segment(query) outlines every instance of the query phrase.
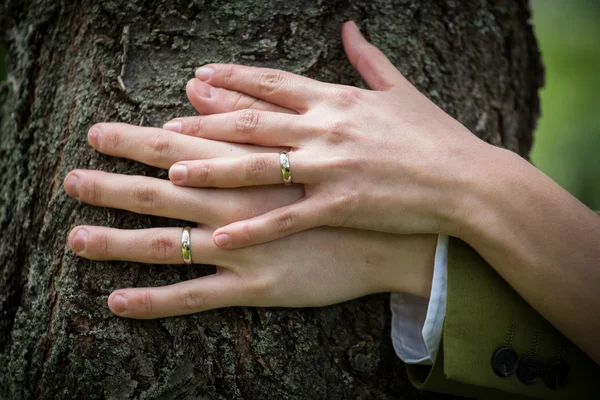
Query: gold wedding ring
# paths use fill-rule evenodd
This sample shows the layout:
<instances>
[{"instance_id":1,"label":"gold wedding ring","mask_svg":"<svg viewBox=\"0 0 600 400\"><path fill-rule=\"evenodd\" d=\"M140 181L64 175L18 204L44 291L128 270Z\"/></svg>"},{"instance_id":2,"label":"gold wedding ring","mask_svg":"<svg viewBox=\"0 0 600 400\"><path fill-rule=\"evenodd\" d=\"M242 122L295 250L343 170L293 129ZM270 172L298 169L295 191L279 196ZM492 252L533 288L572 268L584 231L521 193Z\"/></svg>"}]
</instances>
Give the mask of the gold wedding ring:
<instances>
[{"instance_id":1,"label":"gold wedding ring","mask_svg":"<svg viewBox=\"0 0 600 400\"><path fill-rule=\"evenodd\" d=\"M290 166L288 153L282 150L279 154L280 158L280 162L282 177L285 185L288 186L292 184L292 178Z\"/></svg>"},{"instance_id":2,"label":"gold wedding ring","mask_svg":"<svg viewBox=\"0 0 600 400\"><path fill-rule=\"evenodd\" d=\"M192 264L191 243L191 226L187 226L183 229L181 241L182 245L182 252L183 260L185 264Z\"/></svg>"}]
</instances>

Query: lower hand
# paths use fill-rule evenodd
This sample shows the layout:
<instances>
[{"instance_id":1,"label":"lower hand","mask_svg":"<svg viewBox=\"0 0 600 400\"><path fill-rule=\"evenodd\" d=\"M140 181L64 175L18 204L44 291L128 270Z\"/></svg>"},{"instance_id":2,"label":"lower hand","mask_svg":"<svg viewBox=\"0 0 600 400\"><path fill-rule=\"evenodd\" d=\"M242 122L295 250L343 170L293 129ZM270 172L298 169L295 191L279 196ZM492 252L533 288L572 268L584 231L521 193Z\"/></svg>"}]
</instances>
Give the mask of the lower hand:
<instances>
[{"instance_id":1,"label":"lower hand","mask_svg":"<svg viewBox=\"0 0 600 400\"><path fill-rule=\"evenodd\" d=\"M403 291L427 297L430 289L436 236L430 235L395 235L340 228L319 228L302 232L273 242L237 250L225 250L214 245L212 238L213 230L207 227L191 229L191 256L194 263L217 265L217 274L202 277L162 287L126 288L113 291L108 300L111 310L119 316L133 318L156 318L195 313L217 308L235 306L313 307L338 303L373 293ZM70 247L80 256L95 260L119 260L158 264L182 264L181 228L159 228L136 230L124 230L94 226L81 226L74 229L69 238Z\"/></svg>"},{"instance_id":2,"label":"lower hand","mask_svg":"<svg viewBox=\"0 0 600 400\"><path fill-rule=\"evenodd\" d=\"M193 221L203 225L191 230L191 253L193 263L218 265L216 274L162 287L118 289L109 296L109 306L116 315L133 318L155 318L193 313L221 307L238 306L275 306L292 307L323 306L378 292L401 291L427 296L430 288L436 237L432 235L396 235L343 228L316 228L265 244L234 250L220 249L212 240L213 228L241 219L250 218L296 201L304 195L302 186L296 185L292 187L275 186L234 189L211 189L178 187L165 180L140 176L128 176L97 171L75 170L66 177L65 186L67 193L83 202L99 206L123 209L141 213ZM182 228L162 228L126 230L95 226L78 226L71 231L68 244L77 255L94 260L119 260L158 264L179 264L183 262L181 246ZM205 156L216 151L213 144L223 151L244 154L261 149L251 146L243 147L208 141L154 128L146 128L123 124L102 124L102 134L94 139L98 149L166 168L192 151ZM156 143L169 143L166 147Z\"/></svg>"}]
</instances>

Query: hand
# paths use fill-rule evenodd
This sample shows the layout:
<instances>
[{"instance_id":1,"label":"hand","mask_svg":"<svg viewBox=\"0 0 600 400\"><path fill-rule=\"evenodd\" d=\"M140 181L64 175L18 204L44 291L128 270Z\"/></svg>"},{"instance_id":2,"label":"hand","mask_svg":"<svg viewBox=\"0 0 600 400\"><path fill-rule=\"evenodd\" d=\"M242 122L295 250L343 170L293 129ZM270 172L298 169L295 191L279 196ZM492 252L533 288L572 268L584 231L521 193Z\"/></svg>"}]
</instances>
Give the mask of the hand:
<instances>
[{"instance_id":1,"label":"hand","mask_svg":"<svg viewBox=\"0 0 600 400\"><path fill-rule=\"evenodd\" d=\"M118 289L108 299L111 310L120 316L134 318L155 318L193 313L214 308L237 305L258 306L317 306L335 303L375 292L403 291L427 297L430 289L436 237L432 236L400 236L348 229L315 229L274 242L241 250L227 251L216 247L212 240L213 227L255 216L301 199L304 194L302 185L255 187L232 189L202 189L178 187L165 180L139 176L128 176L94 171L74 170L65 178L65 188L68 194L84 202L100 206L120 208L136 212L195 221L204 226L191 232L192 256L195 263L218 265L217 274L163 287ZM130 158L161 168L168 168L175 162L196 157L209 158L225 153L244 155L256 152L279 150L247 145L236 145L186 136L160 129L123 124L104 123L92 127L89 134L90 144L105 154ZM69 246L80 256L97 260L123 260L148 263L181 264L181 228L159 228L139 230L123 230L94 226L77 226L69 234ZM281 112L293 112L233 91L213 88L197 80L191 80L187 88L188 98L200 113L226 112L245 107Z\"/></svg>"},{"instance_id":2,"label":"hand","mask_svg":"<svg viewBox=\"0 0 600 400\"><path fill-rule=\"evenodd\" d=\"M122 317L137 318L156 318L194 313L222 307L239 306L314 307L337 303L378 292L405 291L427 297L430 289L436 238L432 235L395 235L340 228L317 228L261 245L235 250L226 250L213 245L212 229L204 227L191 230L191 252L194 263L218 265L216 274L161 287L120 289L110 294L108 302L112 311ZM182 264L181 228L160 228L137 230L123 230L94 226L81 226L74 229L69 236L69 243L72 250L82 257L95 260L122 260L158 264Z\"/></svg>"},{"instance_id":3,"label":"hand","mask_svg":"<svg viewBox=\"0 0 600 400\"><path fill-rule=\"evenodd\" d=\"M196 76L211 86L234 90L295 111L298 115L260 110L246 110L205 116L175 119L164 126L187 135L232 142L291 148L289 154L293 182L305 184L305 196L301 200L248 220L236 222L216 230L214 240L220 247L237 248L268 241L317 226L341 226L395 233L450 233L462 212L459 204L462 192L468 189L469 177L477 172L470 165L473 154L480 154L483 143L414 88L386 58L380 51L365 41L353 23L346 23L342 35L345 49L350 61L374 91L324 83L282 71L231 65L210 64L199 69ZM207 187L231 187L282 184L278 152L235 156L214 159L180 162L170 168L170 180L178 186Z\"/></svg>"},{"instance_id":4,"label":"hand","mask_svg":"<svg viewBox=\"0 0 600 400\"><path fill-rule=\"evenodd\" d=\"M347 229L313 229L275 242L233 251L220 249L213 244L211 226L220 226L233 220L247 218L292 202L303 195L302 186L287 188L277 186L236 189L199 189L175 187L170 182L155 178L126 176L95 171L75 170L64 180L67 193L83 202L101 206L119 208L136 212L195 221L205 226L191 230L192 260L197 263L219 265L216 274L164 287L120 289L112 293L108 300L111 310L120 316L135 318L155 318L193 313L210 309L237 305L256 306L320 306L344 301L371 293L401 290L425 296L429 291L436 236L402 236ZM181 228L160 228L137 230L124 230L94 226L78 226L71 231L68 244L77 255L96 260L121 260L160 264L181 264ZM118 144L110 149L117 153L154 164L162 165L171 163L169 156L178 154L177 135L170 132L121 124L102 124L102 143ZM141 143L154 143L159 134L169 136L169 151L159 156ZM181 150L194 150L197 139L181 136Z\"/></svg>"}]
</instances>

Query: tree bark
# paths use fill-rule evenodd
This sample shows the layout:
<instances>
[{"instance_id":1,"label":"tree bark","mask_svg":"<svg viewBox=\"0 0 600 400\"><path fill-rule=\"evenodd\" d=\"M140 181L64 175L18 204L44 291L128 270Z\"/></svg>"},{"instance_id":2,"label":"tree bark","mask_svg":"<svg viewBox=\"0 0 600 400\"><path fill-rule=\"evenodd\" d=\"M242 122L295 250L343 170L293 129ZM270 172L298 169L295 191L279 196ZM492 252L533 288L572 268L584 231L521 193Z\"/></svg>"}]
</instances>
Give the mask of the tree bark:
<instances>
[{"instance_id":1,"label":"tree bark","mask_svg":"<svg viewBox=\"0 0 600 400\"><path fill-rule=\"evenodd\" d=\"M365 33L421 91L484 140L527 156L539 110L537 93L543 74L526 0L468 1L442 0L373 0L323 1L247 0L226 1L118 0L79 1L57 0L5 0L0 7L0 31L8 49L8 79L2 91L4 100L0 124L0 399L69 398L104 399L287 398L314 399L438 397L413 390L391 346L388 295L377 295L318 309L231 308L182 317L135 321L114 316L107 307L107 294L120 287L165 285L210 273L212 267L158 266L119 262L93 262L75 256L66 245L67 234L76 224L94 224L126 228L186 225L182 222L79 204L65 194L61 183L69 169L85 168L166 178L166 172L129 161L102 156L87 145L87 128L99 121L119 121L156 127L173 117L195 113L185 100L184 86L197 66L214 61L276 67L322 80L365 87L345 58L339 37L343 21L353 18Z\"/></svg>"}]
</instances>

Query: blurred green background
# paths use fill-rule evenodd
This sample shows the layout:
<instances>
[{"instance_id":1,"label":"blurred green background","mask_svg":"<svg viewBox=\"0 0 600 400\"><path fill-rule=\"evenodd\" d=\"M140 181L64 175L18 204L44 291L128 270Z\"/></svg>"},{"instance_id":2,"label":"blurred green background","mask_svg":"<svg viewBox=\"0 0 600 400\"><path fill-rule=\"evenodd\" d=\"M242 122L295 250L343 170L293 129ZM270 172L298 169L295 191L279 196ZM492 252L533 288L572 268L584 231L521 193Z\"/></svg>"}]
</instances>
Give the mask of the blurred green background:
<instances>
[{"instance_id":1,"label":"blurred green background","mask_svg":"<svg viewBox=\"0 0 600 400\"><path fill-rule=\"evenodd\" d=\"M533 163L592 209L600 210L600 0L532 0L534 27L546 69L546 83L541 92L542 116L538 123L531 159Z\"/></svg>"},{"instance_id":2,"label":"blurred green background","mask_svg":"<svg viewBox=\"0 0 600 400\"><path fill-rule=\"evenodd\" d=\"M533 22L546 70L546 85L541 92L542 116L539 122L531 157L533 163L592 209L600 210L600 0L532 0ZM5 78L4 50L0 47L0 82Z\"/></svg>"}]
</instances>

